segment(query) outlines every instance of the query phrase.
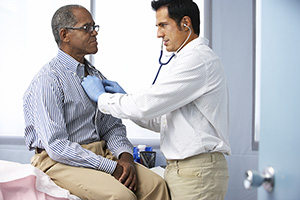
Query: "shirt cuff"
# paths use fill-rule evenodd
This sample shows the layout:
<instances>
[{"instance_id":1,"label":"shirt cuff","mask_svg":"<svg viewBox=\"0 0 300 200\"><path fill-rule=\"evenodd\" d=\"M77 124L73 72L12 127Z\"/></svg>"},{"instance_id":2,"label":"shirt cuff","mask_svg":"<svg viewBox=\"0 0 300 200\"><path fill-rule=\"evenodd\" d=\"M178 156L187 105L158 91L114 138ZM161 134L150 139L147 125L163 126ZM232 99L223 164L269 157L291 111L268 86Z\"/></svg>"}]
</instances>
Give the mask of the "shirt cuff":
<instances>
[{"instance_id":1,"label":"shirt cuff","mask_svg":"<svg viewBox=\"0 0 300 200\"><path fill-rule=\"evenodd\" d=\"M115 94L107 93L102 93L98 98L98 102L97 100L98 105L98 109L103 113L106 114L110 114L114 116L114 114L119 115L120 115L120 117L123 112L120 103L121 98L125 96L128 96L128 94L114 93ZM119 116L118 118L120 118Z\"/></svg>"},{"instance_id":2,"label":"shirt cuff","mask_svg":"<svg viewBox=\"0 0 300 200\"><path fill-rule=\"evenodd\" d=\"M133 157L133 148L124 148L126 147L122 148L115 153L116 157L117 155L118 160L121 154L126 152L127 153L131 154Z\"/></svg>"},{"instance_id":3,"label":"shirt cuff","mask_svg":"<svg viewBox=\"0 0 300 200\"><path fill-rule=\"evenodd\" d=\"M109 174L111 174L115 171L117 164L117 162L109 159L103 159L103 160L100 164L98 170L105 172Z\"/></svg>"},{"instance_id":4,"label":"shirt cuff","mask_svg":"<svg viewBox=\"0 0 300 200\"><path fill-rule=\"evenodd\" d=\"M98 108L102 113L106 114L110 114L109 111L109 100L111 95L108 93L105 93L101 94L98 98Z\"/></svg>"}]
</instances>

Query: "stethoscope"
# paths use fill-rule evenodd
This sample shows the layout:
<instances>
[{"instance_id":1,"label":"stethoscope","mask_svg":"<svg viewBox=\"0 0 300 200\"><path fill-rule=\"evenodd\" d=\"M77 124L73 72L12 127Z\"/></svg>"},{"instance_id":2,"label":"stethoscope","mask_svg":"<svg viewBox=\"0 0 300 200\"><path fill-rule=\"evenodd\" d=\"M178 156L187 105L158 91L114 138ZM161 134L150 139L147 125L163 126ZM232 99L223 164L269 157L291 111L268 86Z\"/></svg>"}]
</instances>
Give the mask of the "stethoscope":
<instances>
[{"instance_id":1,"label":"stethoscope","mask_svg":"<svg viewBox=\"0 0 300 200\"><path fill-rule=\"evenodd\" d=\"M177 50L175 53L173 53L167 62L163 63L161 60L163 53L163 41L162 39L161 50L159 60L159 62L160 66L153 82L152 85L155 83L158 76L163 65L167 65L172 59L172 58L176 56L177 54L182 48L186 43L190 37L192 32L190 27L185 24L183 25L188 28L190 32L187 38L184 42Z\"/></svg>"}]
</instances>

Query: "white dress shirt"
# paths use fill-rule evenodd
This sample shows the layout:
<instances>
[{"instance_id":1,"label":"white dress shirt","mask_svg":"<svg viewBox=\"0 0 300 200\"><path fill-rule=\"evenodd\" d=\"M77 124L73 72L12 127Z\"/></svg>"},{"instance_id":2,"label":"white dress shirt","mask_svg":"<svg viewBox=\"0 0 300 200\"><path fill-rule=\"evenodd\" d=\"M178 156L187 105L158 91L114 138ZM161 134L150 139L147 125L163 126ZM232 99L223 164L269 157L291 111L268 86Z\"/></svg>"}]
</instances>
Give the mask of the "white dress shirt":
<instances>
[{"instance_id":1,"label":"white dress shirt","mask_svg":"<svg viewBox=\"0 0 300 200\"><path fill-rule=\"evenodd\" d=\"M161 150L167 160L182 159L203 153L212 152L221 152L226 154L230 154L230 150L228 130L228 96L227 85L224 72L219 58L207 45L209 40L199 37L187 44L174 58L170 63L168 75L162 79L159 79L156 83L146 90L137 93L129 94L113 94L105 93L101 95L98 100L98 108L104 113L109 113L116 117L130 119L141 126L157 132L161 132Z\"/></svg>"}]
</instances>

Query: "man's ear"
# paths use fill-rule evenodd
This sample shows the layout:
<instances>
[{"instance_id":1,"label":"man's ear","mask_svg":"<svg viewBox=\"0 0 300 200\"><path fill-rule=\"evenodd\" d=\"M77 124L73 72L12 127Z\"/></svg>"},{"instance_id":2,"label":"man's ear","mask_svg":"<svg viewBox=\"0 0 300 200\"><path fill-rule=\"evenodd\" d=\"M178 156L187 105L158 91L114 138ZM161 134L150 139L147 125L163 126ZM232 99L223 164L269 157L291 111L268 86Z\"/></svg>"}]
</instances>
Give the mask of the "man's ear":
<instances>
[{"instance_id":1,"label":"man's ear","mask_svg":"<svg viewBox=\"0 0 300 200\"><path fill-rule=\"evenodd\" d=\"M192 26L190 17L186 16L184 16L181 21L181 24L183 28L187 31L190 30L188 28L183 25L185 24L187 26L191 28L191 24Z\"/></svg>"},{"instance_id":2,"label":"man's ear","mask_svg":"<svg viewBox=\"0 0 300 200\"><path fill-rule=\"evenodd\" d=\"M69 31L66 29L64 28L60 30L59 34L62 42L68 43L70 40L69 35Z\"/></svg>"}]
</instances>

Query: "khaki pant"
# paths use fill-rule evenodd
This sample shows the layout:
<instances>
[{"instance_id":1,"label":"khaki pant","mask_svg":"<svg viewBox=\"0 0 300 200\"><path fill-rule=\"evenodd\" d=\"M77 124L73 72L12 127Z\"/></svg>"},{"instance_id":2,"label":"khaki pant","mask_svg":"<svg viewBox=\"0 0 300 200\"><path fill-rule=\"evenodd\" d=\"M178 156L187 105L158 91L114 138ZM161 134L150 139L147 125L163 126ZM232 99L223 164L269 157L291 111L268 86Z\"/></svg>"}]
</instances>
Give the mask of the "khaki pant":
<instances>
[{"instance_id":1,"label":"khaki pant","mask_svg":"<svg viewBox=\"0 0 300 200\"><path fill-rule=\"evenodd\" d=\"M59 186L70 191L73 194L79 197L83 200L116 200L120 199L125 200L170 200L166 184L162 178L142 165L136 164L136 168L138 180L137 192L134 193L117 180L111 175L98 170L87 168L75 167L59 163L52 160L45 151L44 151L39 154L34 155L30 163L44 172ZM101 141L81 146L84 148L90 150L97 154L110 159L115 159L109 151L105 147L105 141Z\"/></svg>"},{"instance_id":2,"label":"khaki pant","mask_svg":"<svg viewBox=\"0 0 300 200\"><path fill-rule=\"evenodd\" d=\"M227 190L228 182L229 178L228 173L227 161L222 153L207 153L205 154L201 154L183 160L179 160L167 161L167 165L164 176L170 191L172 200L220 200L224 199Z\"/></svg>"}]
</instances>

